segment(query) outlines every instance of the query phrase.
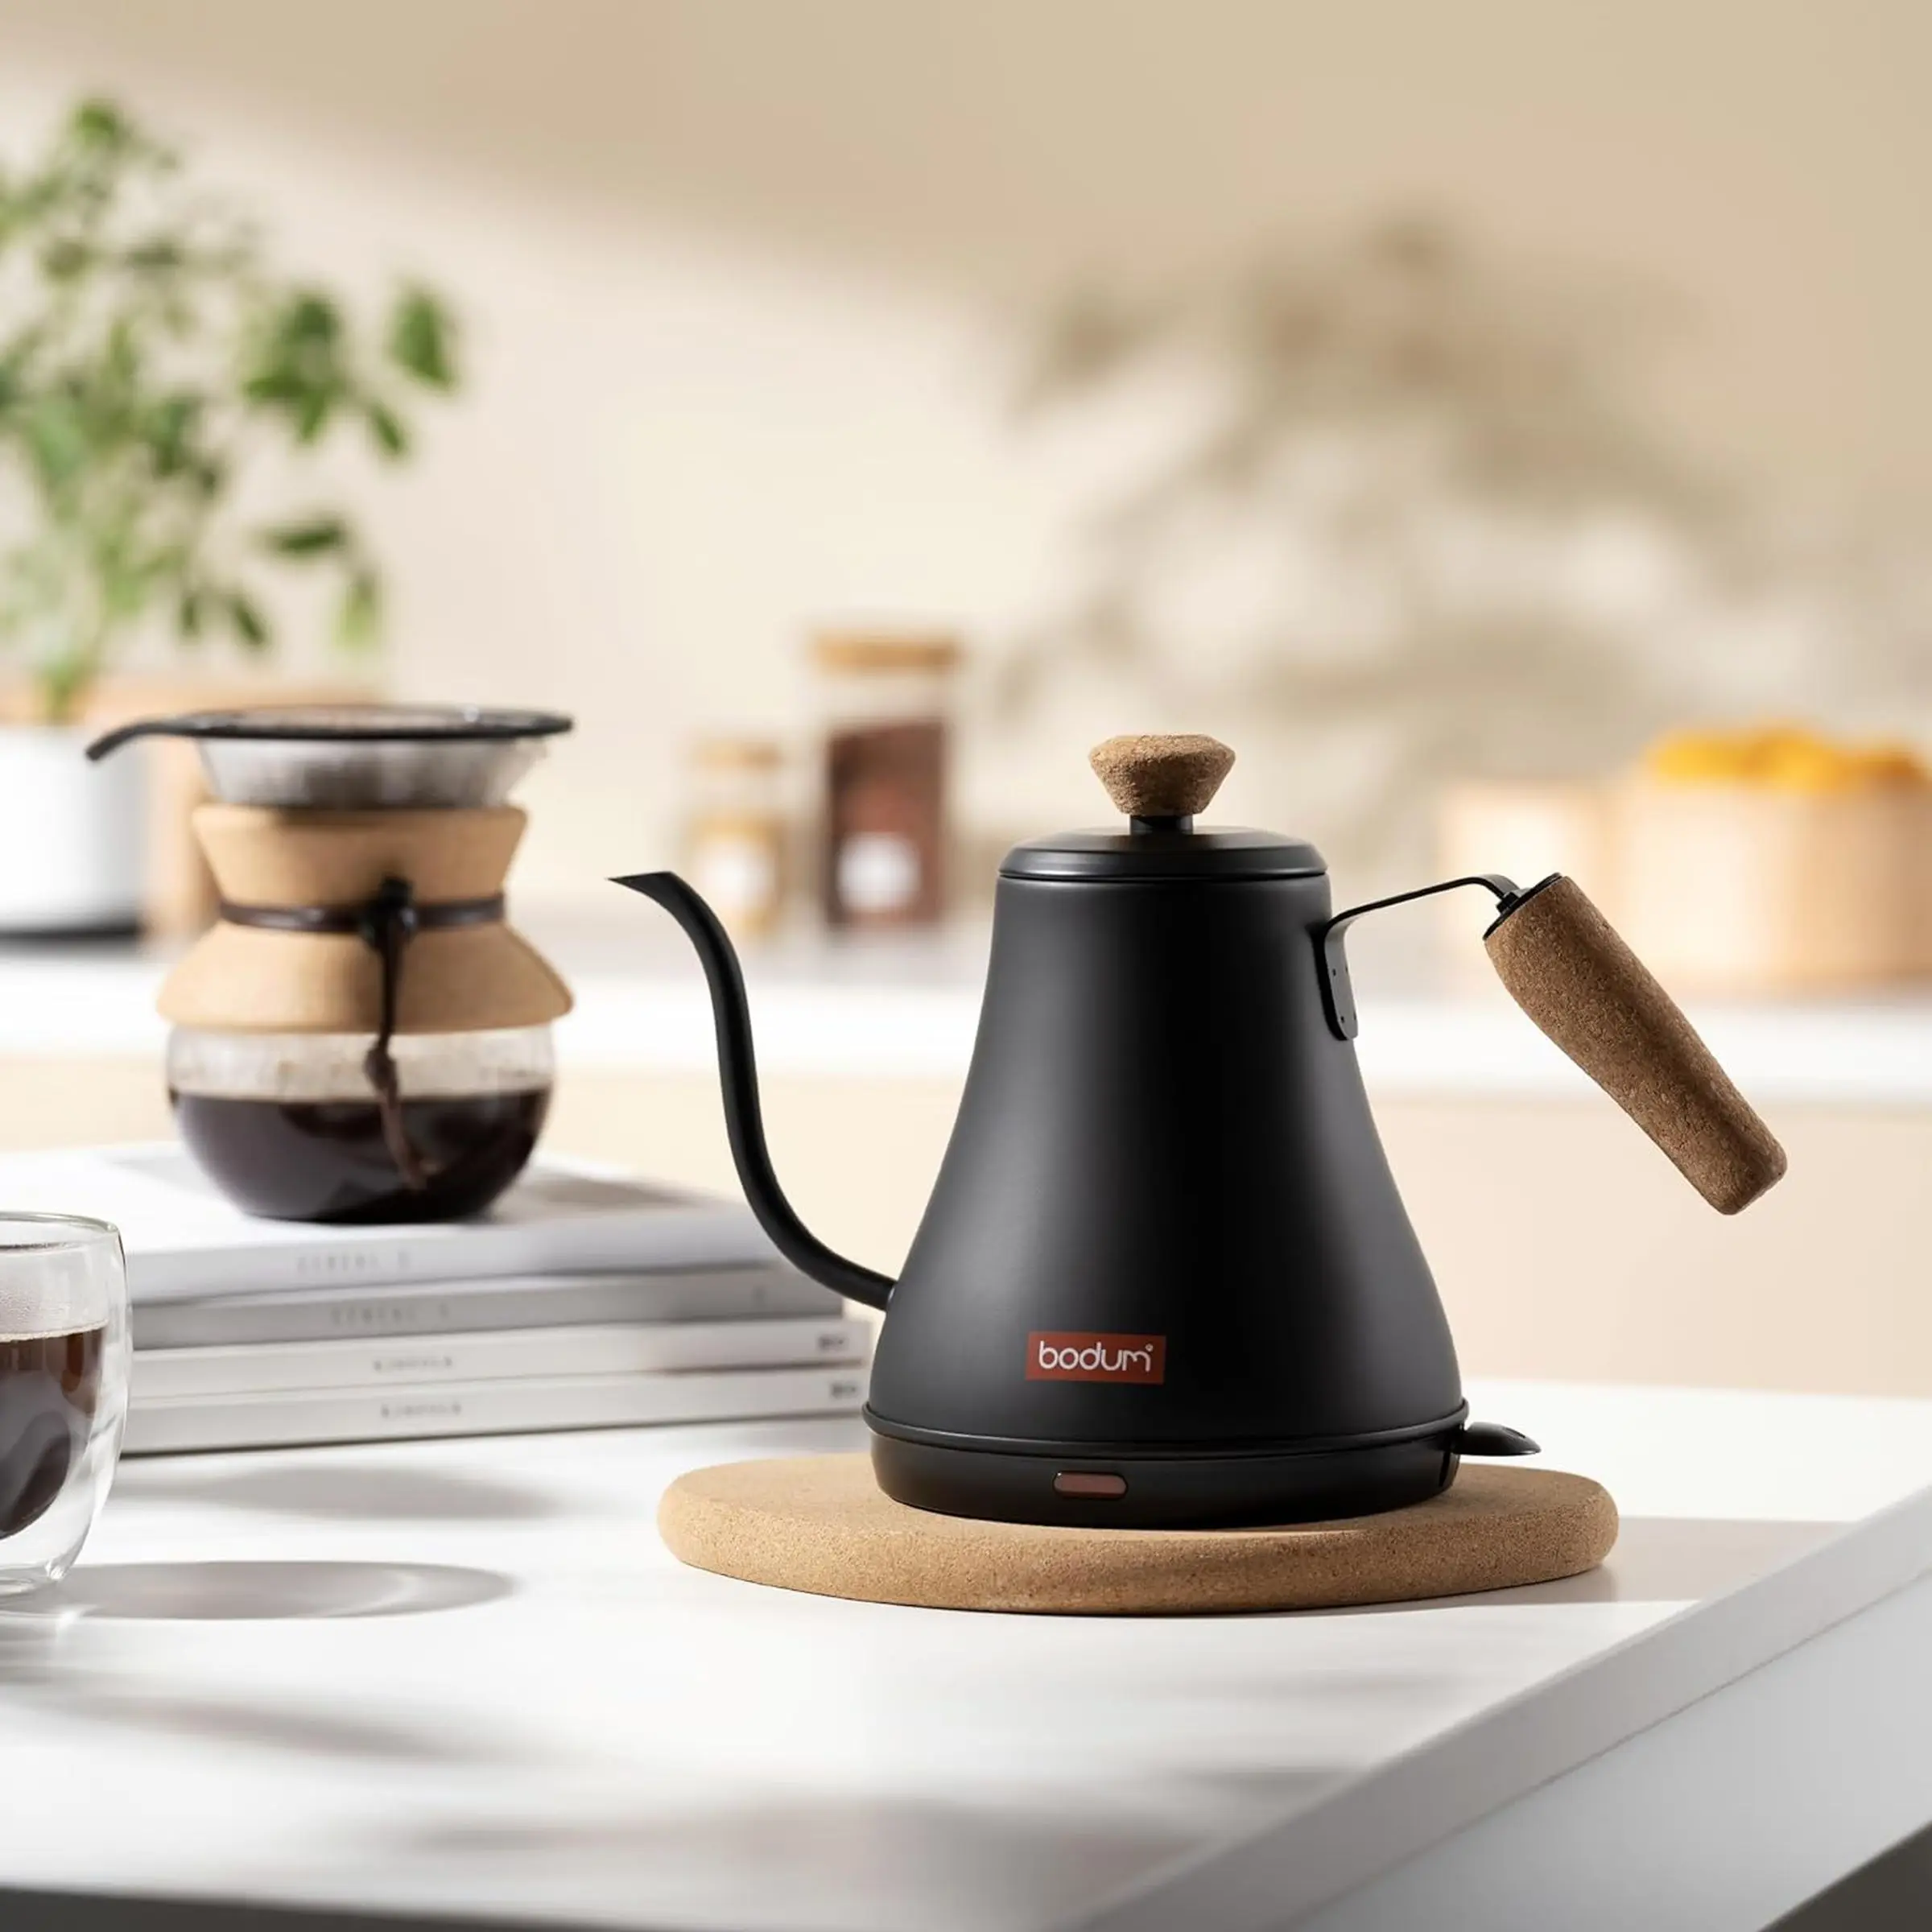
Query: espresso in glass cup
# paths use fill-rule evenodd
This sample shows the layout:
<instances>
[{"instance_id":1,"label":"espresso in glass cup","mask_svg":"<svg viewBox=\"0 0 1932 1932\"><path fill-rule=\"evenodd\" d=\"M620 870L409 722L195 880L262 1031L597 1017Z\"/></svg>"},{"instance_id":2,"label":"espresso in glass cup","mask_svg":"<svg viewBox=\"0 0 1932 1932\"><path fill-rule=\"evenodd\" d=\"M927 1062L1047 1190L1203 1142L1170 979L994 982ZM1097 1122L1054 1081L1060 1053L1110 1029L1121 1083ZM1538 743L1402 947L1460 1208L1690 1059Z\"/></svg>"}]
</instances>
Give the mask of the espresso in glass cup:
<instances>
[{"instance_id":1,"label":"espresso in glass cup","mask_svg":"<svg viewBox=\"0 0 1932 1932\"><path fill-rule=\"evenodd\" d=\"M108 1223L84 1218L0 1211L0 1596L16 1594L58 1582L75 1561L108 1492L121 1444L127 1403L130 1344L125 1264L118 1231Z\"/></svg>"}]
</instances>

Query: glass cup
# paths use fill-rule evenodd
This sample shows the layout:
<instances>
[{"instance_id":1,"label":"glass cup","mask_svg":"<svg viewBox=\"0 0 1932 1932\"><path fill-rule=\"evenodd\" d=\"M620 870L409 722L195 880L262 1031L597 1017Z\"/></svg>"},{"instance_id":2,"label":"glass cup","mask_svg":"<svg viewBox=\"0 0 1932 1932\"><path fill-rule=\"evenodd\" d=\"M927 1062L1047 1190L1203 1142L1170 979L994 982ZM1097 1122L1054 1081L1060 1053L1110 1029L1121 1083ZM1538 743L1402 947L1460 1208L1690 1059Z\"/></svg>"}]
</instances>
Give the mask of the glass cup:
<instances>
[{"instance_id":1,"label":"glass cup","mask_svg":"<svg viewBox=\"0 0 1932 1932\"><path fill-rule=\"evenodd\" d=\"M118 1230L105 1222L73 1216L0 1211L0 1597L57 1583L73 1563L107 1495L119 1451L126 1417L131 1350L125 1264Z\"/></svg>"}]
</instances>

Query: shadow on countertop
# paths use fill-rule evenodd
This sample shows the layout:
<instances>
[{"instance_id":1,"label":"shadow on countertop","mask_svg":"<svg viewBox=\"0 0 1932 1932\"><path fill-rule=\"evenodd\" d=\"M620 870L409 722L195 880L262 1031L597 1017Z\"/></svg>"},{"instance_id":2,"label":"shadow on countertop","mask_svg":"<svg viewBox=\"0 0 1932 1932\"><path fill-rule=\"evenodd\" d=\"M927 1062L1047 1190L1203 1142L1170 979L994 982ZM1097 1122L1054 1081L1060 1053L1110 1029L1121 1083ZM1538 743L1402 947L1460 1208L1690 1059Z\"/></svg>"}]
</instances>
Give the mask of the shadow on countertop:
<instances>
[{"instance_id":1,"label":"shadow on countertop","mask_svg":"<svg viewBox=\"0 0 1932 1932\"><path fill-rule=\"evenodd\" d=\"M1467 1608L1610 1603L1692 1603L1722 1594L1782 1567L1845 1530L1845 1524L1805 1521L1752 1521L1631 1517L1621 1520L1616 1543L1601 1566L1579 1575L1543 1583L1439 1598L1279 1614L1331 1616L1426 1612L1450 1604Z\"/></svg>"},{"instance_id":2,"label":"shadow on countertop","mask_svg":"<svg viewBox=\"0 0 1932 1932\"><path fill-rule=\"evenodd\" d=\"M469 1607L505 1597L514 1588L510 1579L493 1571L452 1565L366 1562L270 1561L211 1561L85 1565L76 1569L59 1585L0 1616L0 1626L39 1618L191 1621L253 1620L408 1616Z\"/></svg>"},{"instance_id":3,"label":"shadow on countertop","mask_svg":"<svg viewBox=\"0 0 1932 1932\"><path fill-rule=\"evenodd\" d=\"M235 1508L332 1521L506 1522L540 1521L571 1513L569 1503L533 1488L496 1476L449 1469L411 1466L394 1459L382 1463L343 1462L332 1457L253 1467L210 1467L193 1458L168 1457L125 1463L117 1476L116 1499L125 1502L157 1501Z\"/></svg>"},{"instance_id":4,"label":"shadow on countertop","mask_svg":"<svg viewBox=\"0 0 1932 1932\"><path fill-rule=\"evenodd\" d=\"M539 1932L534 1922L473 1918L425 1918L219 1903L198 1899L159 1900L0 1889L0 1922L10 1932ZM559 1922L550 1920L549 1932L558 1932Z\"/></svg>"}]
</instances>

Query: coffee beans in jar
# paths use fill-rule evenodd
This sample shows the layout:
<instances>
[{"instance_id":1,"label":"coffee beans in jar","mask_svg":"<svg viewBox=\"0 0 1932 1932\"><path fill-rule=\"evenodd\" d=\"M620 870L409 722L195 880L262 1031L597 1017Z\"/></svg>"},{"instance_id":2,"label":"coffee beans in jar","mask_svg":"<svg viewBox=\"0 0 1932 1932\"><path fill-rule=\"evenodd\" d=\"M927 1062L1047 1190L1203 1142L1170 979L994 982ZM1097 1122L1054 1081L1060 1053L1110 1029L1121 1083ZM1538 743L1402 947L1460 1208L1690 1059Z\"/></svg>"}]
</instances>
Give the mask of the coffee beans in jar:
<instances>
[{"instance_id":1,"label":"coffee beans in jar","mask_svg":"<svg viewBox=\"0 0 1932 1932\"><path fill-rule=\"evenodd\" d=\"M814 646L825 720L823 902L826 919L835 927L906 927L935 923L944 914L948 720L952 675L960 655L956 641L947 636L840 633L820 635Z\"/></svg>"}]
</instances>

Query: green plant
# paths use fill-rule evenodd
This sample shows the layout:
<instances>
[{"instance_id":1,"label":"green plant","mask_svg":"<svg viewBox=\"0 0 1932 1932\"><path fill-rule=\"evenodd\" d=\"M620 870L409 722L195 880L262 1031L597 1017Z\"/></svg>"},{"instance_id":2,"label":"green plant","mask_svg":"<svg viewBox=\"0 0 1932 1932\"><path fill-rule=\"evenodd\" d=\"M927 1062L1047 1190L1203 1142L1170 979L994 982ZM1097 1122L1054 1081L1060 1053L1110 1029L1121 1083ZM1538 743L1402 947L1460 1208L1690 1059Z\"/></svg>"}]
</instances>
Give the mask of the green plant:
<instances>
[{"instance_id":1,"label":"green plant","mask_svg":"<svg viewBox=\"0 0 1932 1932\"><path fill-rule=\"evenodd\" d=\"M0 632L27 652L46 719L68 719L119 646L144 624L159 622L185 643L221 633L251 653L269 648L273 630L262 587L265 573L285 564L332 574L336 633L346 645L369 646L380 631L382 580L369 548L348 516L328 508L265 518L254 510L287 455L309 455L341 427L358 431L384 460L402 460L411 448L405 390L452 391L457 383L452 320L440 299L419 287L398 292L378 346L328 291L272 275L255 232L194 192L176 155L111 101L90 99L72 109L39 157L19 171L0 170Z\"/></svg>"}]
</instances>

